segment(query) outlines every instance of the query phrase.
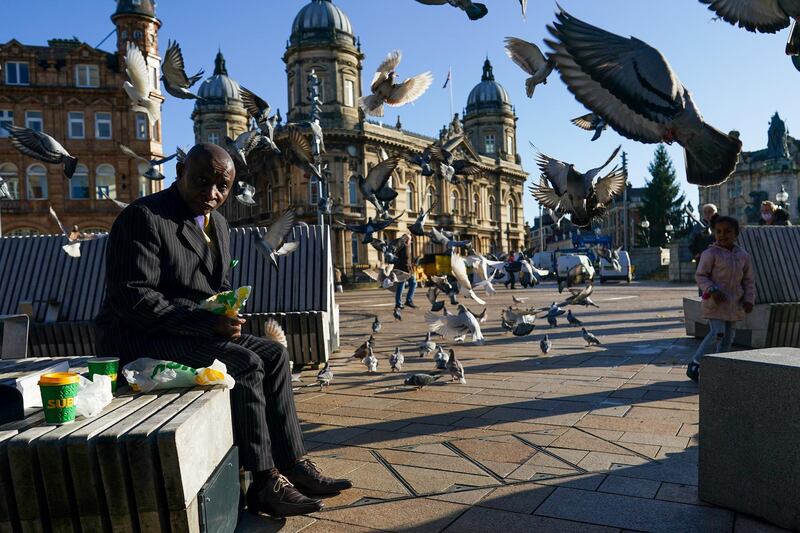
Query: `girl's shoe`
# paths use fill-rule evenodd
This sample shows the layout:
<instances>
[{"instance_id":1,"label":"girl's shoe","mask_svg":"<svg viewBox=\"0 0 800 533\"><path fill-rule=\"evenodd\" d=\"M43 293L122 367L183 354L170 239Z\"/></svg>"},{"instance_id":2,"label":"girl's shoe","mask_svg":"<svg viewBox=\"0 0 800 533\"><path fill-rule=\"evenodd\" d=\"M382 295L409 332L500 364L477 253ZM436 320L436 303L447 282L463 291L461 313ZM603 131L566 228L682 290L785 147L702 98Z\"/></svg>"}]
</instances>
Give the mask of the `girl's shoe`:
<instances>
[{"instance_id":1,"label":"girl's shoe","mask_svg":"<svg viewBox=\"0 0 800 533\"><path fill-rule=\"evenodd\" d=\"M690 362L687 368L686 375L693 381L697 382L699 379L699 371L700 365L696 362Z\"/></svg>"}]
</instances>

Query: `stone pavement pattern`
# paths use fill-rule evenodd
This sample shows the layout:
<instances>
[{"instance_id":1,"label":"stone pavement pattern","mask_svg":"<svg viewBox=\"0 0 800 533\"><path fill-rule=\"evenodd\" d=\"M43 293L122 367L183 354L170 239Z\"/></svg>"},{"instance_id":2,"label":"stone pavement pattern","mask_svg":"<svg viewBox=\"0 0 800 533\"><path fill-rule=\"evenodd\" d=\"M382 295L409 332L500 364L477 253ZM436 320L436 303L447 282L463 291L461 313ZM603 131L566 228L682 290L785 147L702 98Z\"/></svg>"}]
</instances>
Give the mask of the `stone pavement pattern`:
<instances>
[{"instance_id":1,"label":"stone pavement pattern","mask_svg":"<svg viewBox=\"0 0 800 533\"><path fill-rule=\"evenodd\" d=\"M239 531L333 532L346 531L484 532L489 531L595 531L764 532L781 530L745 516L705 504L697 499L697 459L698 389L685 375L685 367L698 342L684 334L680 299L694 293L693 287L651 283L596 286L595 299L601 309L572 308L587 328L603 342L603 347L586 348L579 329L563 325L551 330L543 320L531 336L520 338L504 333L499 324L500 309L512 304L511 295L528 298L524 305L545 306L559 296L552 282L533 289L500 292L488 299L489 313L483 328L487 343L453 346L466 369L466 384L449 383L449 374L420 391L402 385L406 373L435 372L431 356L418 358L417 347L425 334L424 317L428 304L421 289L416 299L419 309L404 309L400 323L392 318L393 295L384 290L353 291L336 296L341 309L342 349L331 361L336 376L328 392L313 386L316 370L302 373L306 386L297 390L296 399L309 454L327 475L352 478L355 488L326 500L326 510L311 516L277 520L247 518ZM375 338L380 372L369 375L359 361L350 358L354 348L367 339L375 313L384 325ZM387 357L398 345L405 356L404 372L391 374ZM554 349L543 357L538 342L544 332L550 335ZM477 313L482 308L472 301L467 305Z\"/></svg>"}]
</instances>

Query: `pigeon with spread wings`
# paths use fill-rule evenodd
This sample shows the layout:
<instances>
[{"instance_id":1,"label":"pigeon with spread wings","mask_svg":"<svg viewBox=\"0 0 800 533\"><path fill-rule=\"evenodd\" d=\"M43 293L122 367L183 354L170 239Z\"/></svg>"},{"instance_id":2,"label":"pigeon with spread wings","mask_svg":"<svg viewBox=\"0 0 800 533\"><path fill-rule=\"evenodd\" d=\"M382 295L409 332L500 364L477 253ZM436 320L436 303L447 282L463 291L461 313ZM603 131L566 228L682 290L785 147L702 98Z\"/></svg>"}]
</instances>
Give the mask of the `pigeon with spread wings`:
<instances>
[{"instance_id":1,"label":"pigeon with spread wings","mask_svg":"<svg viewBox=\"0 0 800 533\"><path fill-rule=\"evenodd\" d=\"M280 153L280 150L273 140L277 121L277 115L270 116L271 108L267 102L249 90L244 87L240 87L240 97L244 106L248 113L255 121L261 133L265 139L265 143L269 146L274 153Z\"/></svg>"},{"instance_id":2,"label":"pigeon with spread wings","mask_svg":"<svg viewBox=\"0 0 800 533\"><path fill-rule=\"evenodd\" d=\"M78 159L72 156L61 144L48 134L28 128L19 127L8 124L1 124L9 133L12 146L21 153L41 161L53 164L63 164L65 177L71 178L77 166Z\"/></svg>"},{"instance_id":3,"label":"pigeon with spread wings","mask_svg":"<svg viewBox=\"0 0 800 533\"><path fill-rule=\"evenodd\" d=\"M603 131L607 128L608 124L602 117L594 113L589 113L573 119L572 118L571 123L580 128L587 131L593 131L594 134L590 141L595 141L600 138Z\"/></svg>"},{"instance_id":4,"label":"pigeon with spread wings","mask_svg":"<svg viewBox=\"0 0 800 533\"><path fill-rule=\"evenodd\" d=\"M135 151L123 144L119 144L120 150L127 156L137 162L137 170L141 176L154 181L160 181L166 179L159 169L160 166L178 156L177 152L164 158L150 160L137 154Z\"/></svg>"},{"instance_id":5,"label":"pigeon with spread wings","mask_svg":"<svg viewBox=\"0 0 800 533\"><path fill-rule=\"evenodd\" d=\"M400 219L404 214L404 212L394 219L374 220L370 217L365 224L345 224L337 221L339 224L344 226L351 231L355 233L363 234L362 244L369 244L374 238L373 233L383 230Z\"/></svg>"},{"instance_id":6,"label":"pigeon with spread wings","mask_svg":"<svg viewBox=\"0 0 800 533\"><path fill-rule=\"evenodd\" d=\"M407 79L401 83L396 83L397 75L395 70L402 60L402 53L398 50L390 52L379 66L370 85L371 94L360 98L359 105L367 115L382 117L384 113L384 103L393 106L401 106L412 102L419 98L431 85L433 78L429 71Z\"/></svg>"},{"instance_id":7,"label":"pigeon with spread wings","mask_svg":"<svg viewBox=\"0 0 800 533\"><path fill-rule=\"evenodd\" d=\"M445 149L437 142L427 147L426 151L430 154L431 164L434 174L438 174L441 178L448 181L453 184L459 184L458 176L475 176L479 175L481 171L478 166L464 159L456 159L453 153Z\"/></svg>"},{"instance_id":8,"label":"pigeon with spread wings","mask_svg":"<svg viewBox=\"0 0 800 533\"><path fill-rule=\"evenodd\" d=\"M373 269L364 270L363 273L380 284L382 288L393 291L395 284L407 281L412 275L408 273L400 270L395 270L392 264Z\"/></svg>"},{"instance_id":9,"label":"pigeon with spread wings","mask_svg":"<svg viewBox=\"0 0 800 533\"><path fill-rule=\"evenodd\" d=\"M201 70L191 77L188 77L185 71L184 61L180 47L178 43L173 41L168 41L168 47L166 51L162 65L162 74L161 79L168 94L180 99L202 99L188 90L201 79L205 71Z\"/></svg>"},{"instance_id":10,"label":"pigeon with spread wings","mask_svg":"<svg viewBox=\"0 0 800 533\"><path fill-rule=\"evenodd\" d=\"M58 217L54 209L50 205L49 210L50 216L54 219L63 235L65 236L68 242L66 245L62 246L62 250L69 256L75 258L81 257L80 244L82 242L99 239L107 236L108 234L85 233L80 231L78 226L74 225L68 232Z\"/></svg>"},{"instance_id":11,"label":"pigeon with spread wings","mask_svg":"<svg viewBox=\"0 0 800 533\"><path fill-rule=\"evenodd\" d=\"M373 166L369 171L366 178L359 176L358 181L359 188L364 198L374 205L379 215L386 216L386 204L394 200L397 196L397 192L389 186L389 181L392 175L397 168L401 159L400 156L393 156Z\"/></svg>"},{"instance_id":12,"label":"pigeon with spread wings","mask_svg":"<svg viewBox=\"0 0 800 533\"><path fill-rule=\"evenodd\" d=\"M775 33L789 26L795 19L786 48L786 55L800 56L800 0L698 0L702 3L709 5L709 9L715 12L719 17L732 25L736 25L752 32Z\"/></svg>"},{"instance_id":13,"label":"pigeon with spread wings","mask_svg":"<svg viewBox=\"0 0 800 533\"><path fill-rule=\"evenodd\" d=\"M556 65L553 60L545 57L537 45L521 39L513 37L506 37L505 41L506 45L506 52L510 59L530 76L526 81L526 93L529 98L533 97L535 87L540 84L546 84L548 77Z\"/></svg>"},{"instance_id":14,"label":"pigeon with spread wings","mask_svg":"<svg viewBox=\"0 0 800 533\"><path fill-rule=\"evenodd\" d=\"M417 2L428 5L444 5L448 4L464 11L468 16L470 20L478 20L482 18L488 13L488 9L485 4L468 0L416 0ZM523 4L523 15L524 13L524 6ZM526 2L528 0L520 0Z\"/></svg>"},{"instance_id":15,"label":"pigeon with spread wings","mask_svg":"<svg viewBox=\"0 0 800 533\"><path fill-rule=\"evenodd\" d=\"M148 66L142 53L136 44L132 42L128 42L126 48L125 63L128 80L123 84L123 88L133 105L134 111L142 111L147 114L151 125L158 121L160 114L160 105L157 100L150 98L151 85Z\"/></svg>"},{"instance_id":16,"label":"pigeon with spread wings","mask_svg":"<svg viewBox=\"0 0 800 533\"><path fill-rule=\"evenodd\" d=\"M291 233L295 224L296 214L292 209L286 211L276 220L270 225L266 233L262 237L258 231L252 233L255 244L256 250L269 260L274 267L278 268L278 257L288 255L296 250L299 246L299 242L287 242L287 239Z\"/></svg>"},{"instance_id":17,"label":"pigeon with spread wings","mask_svg":"<svg viewBox=\"0 0 800 533\"><path fill-rule=\"evenodd\" d=\"M438 315L428 311L426 314L426 321L430 331L438 333L444 337L455 338L464 336L468 333L472 335L472 340L477 344L483 344L484 340L478 320L463 305L459 305L457 314Z\"/></svg>"},{"instance_id":18,"label":"pigeon with spread wings","mask_svg":"<svg viewBox=\"0 0 800 533\"><path fill-rule=\"evenodd\" d=\"M476 295L474 291L467 272L466 262L463 257L454 251L451 254L451 272L458 283L459 293L466 292L469 297L481 305L485 305L485 301ZM475 288L479 288L491 283L490 279L477 283Z\"/></svg>"}]
</instances>

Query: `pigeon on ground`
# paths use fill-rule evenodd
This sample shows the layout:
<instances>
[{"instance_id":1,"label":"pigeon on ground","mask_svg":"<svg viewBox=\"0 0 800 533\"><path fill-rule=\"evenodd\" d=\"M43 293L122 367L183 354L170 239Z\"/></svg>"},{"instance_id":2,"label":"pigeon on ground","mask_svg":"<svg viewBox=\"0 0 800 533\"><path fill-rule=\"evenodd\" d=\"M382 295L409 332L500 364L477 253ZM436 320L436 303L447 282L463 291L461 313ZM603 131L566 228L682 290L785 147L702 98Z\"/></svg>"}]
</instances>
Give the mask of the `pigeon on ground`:
<instances>
[{"instance_id":1,"label":"pigeon on ground","mask_svg":"<svg viewBox=\"0 0 800 533\"><path fill-rule=\"evenodd\" d=\"M519 298L513 295L512 296L512 301L518 304L521 304L525 302L528 298Z\"/></svg>"},{"instance_id":2,"label":"pigeon on ground","mask_svg":"<svg viewBox=\"0 0 800 533\"><path fill-rule=\"evenodd\" d=\"M354 233L359 233L364 235L362 242L364 244L370 243L373 239L373 233L384 230L384 229L401 219L404 213L400 213L396 218L392 219L378 220L373 220L370 216L365 224L345 224L338 222Z\"/></svg>"},{"instance_id":3,"label":"pigeon on ground","mask_svg":"<svg viewBox=\"0 0 800 533\"><path fill-rule=\"evenodd\" d=\"M752 32L775 33L789 26L794 18L795 22L786 46L786 55L800 56L800 3L796 0L699 0L704 4L709 4L709 9L715 12L720 18L733 25L742 27Z\"/></svg>"},{"instance_id":4,"label":"pigeon on ground","mask_svg":"<svg viewBox=\"0 0 800 533\"><path fill-rule=\"evenodd\" d=\"M445 337L455 338L462 337L469 333L472 337L473 342L480 345L484 343L484 338L481 331L479 321L462 305L458 305L458 314L453 315L449 314L444 316L436 315L430 312L426 313L426 319L430 331L439 333Z\"/></svg>"},{"instance_id":5,"label":"pigeon on ground","mask_svg":"<svg viewBox=\"0 0 800 533\"><path fill-rule=\"evenodd\" d=\"M586 228L595 219L601 217L614 198L622 194L626 185L626 177L624 171L618 167L614 167L610 172L595 181L600 172L616 158L622 146L619 146L604 164L585 173L578 172L573 165L557 160L540 153L536 161L542 173L540 185L532 185L530 189L534 196L544 207L564 213L570 213L573 225Z\"/></svg>"},{"instance_id":6,"label":"pigeon on ground","mask_svg":"<svg viewBox=\"0 0 800 533\"><path fill-rule=\"evenodd\" d=\"M577 117L571 120L574 125L586 131L595 131L591 141L595 141L600 138L603 131L607 128L608 124L603 118L594 113L590 113Z\"/></svg>"},{"instance_id":7,"label":"pigeon on ground","mask_svg":"<svg viewBox=\"0 0 800 533\"><path fill-rule=\"evenodd\" d=\"M375 356L371 347L368 346L367 353L366 357L361 361L367 368L369 373L373 373L377 371L378 364L378 360Z\"/></svg>"},{"instance_id":8,"label":"pigeon on ground","mask_svg":"<svg viewBox=\"0 0 800 533\"><path fill-rule=\"evenodd\" d=\"M448 357L444 352L441 346L438 346L435 354L434 355L434 360L435 366L437 370L446 370L446 368Z\"/></svg>"},{"instance_id":9,"label":"pigeon on ground","mask_svg":"<svg viewBox=\"0 0 800 533\"><path fill-rule=\"evenodd\" d=\"M399 307L395 307L393 311L393 316L396 321L402 321L402 316Z\"/></svg>"},{"instance_id":10,"label":"pigeon on ground","mask_svg":"<svg viewBox=\"0 0 800 533\"><path fill-rule=\"evenodd\" d=\"M137 170L141 176L154 181L161 181L166 178L158 168L163 164L177 157L177 152L163 158L150 160L139 155L126 145L119 144L120 151L130 158L135 160L137 165Z\"/></svg>"},{"instance_id":11,"label":"pigeon on ground","mask_svg":"<svg viewBox=\"0 0 800 533\"><path fill-rule=\"evenodd\" d=\"M235 198L240 204L252 207L257 204L254 199L255 189L256 188L244 181L238 181L237 183L238 189Z\"/></svg>"},{"instance_id":12,"label":"pigeon on ground","mask_svg":"<svg viewBox=\"0 0 800 533\"><path fill-rule=\"evenodd\" d=\"M258 231L252 233L256 249L260 253L271 262L274 267L278 269L278 258L282 256L287 256L299 248L299 242L286 242L295 224L296 215L293 209L289 209L269 226L265 234L262 237Z\"/></svg>"},{"instance_id":13,"label":"pigeon on ground","mask_svg":"<svg viewBox=\"0 0 800 533\"><path fill-rule=\"evenodd\" d=\"M548 323L551 327L552 328L557 328L558 326L558 322L556 316L552 316L548 315L547 318Z\"/></svg>"},{"instance_id":14,"label":"pigeon on ground","mask_svg":"<svg viewBox=\"0 0 800 533\"><path fill-rule=\"evenodd\" d=\"M526 94L530 98L534 95L535 87L539 84L547 84L547 78L555 67L554 61L550 58L546 58L537 45L521 39L513 37L506 37L505 41L506 45L506 52L510 59L521 68L530 76L526 81Z\"/></svg>"},{"instance_id":15,"label":"pigeon on ground","mask_svg":"<svg viewBox=\"0 0 800 533\"><path fill-rule=\"evenodd\" d=\"M98 187L97 190L99 196L104 199L112 201L115 205L121 209L125 208L130 204L115 199L110 197L105 191L104 187Z\"/></svg>"},{"instance_id":16,"label":"pigeon on ground","mask_svg":"<svg viewBox=\"0 0 800 533\"><path fill-rule=\"evenodd\" d=\"M453 381L457 381L462 384L466 384L464 367L461 362L457 360L454 350L451 348L449 351L449 356L448 360L446 364L446 368L449 372Z\"/></svg>"},{"instance_id":17,"label":"pigeon on ground","mask_svg":"<svg viewBox=\"0 0 800 533\"><path fill-rule=\"evenodd\" d=\"M591 333L587 331L585 327L582 330L583 338L587 343L587 347L593 345L601 345L601 343L597 337Z\"/></svg>"},{"instance_id":18,"label":"pigeon on ground","mask_svg":"<svg viewBox=\"0 0 800 533\"><path fill-rule=\"evenodd\" d=\"M373 333L378 333L381 329L382 325L377 315L376 315L372 324L372 329Z\"/></svg>"},{"instance_id":19,"label":"pigeon on ground","mask_svg":"<svg viewBox=\"0 0 800 533\"><path fill-rule=\"evenodd\" d=\"M185 69L184 61L180 47L178 43L173 41L168 41L168 46L162 64L162 74L161 79L168 94L180 99L202 99L188 90L203 77L204 71L201 70L191 78L187 76Z\"/></svg>"},{"instance_id":20,"label":"pigeon on ground","mask_svg":"<svg viewBox=\"0 0 800 533\"><path fill-rule=\"evenodd\" d=\"M374 346L374 339L373 335L369 335L371 336L355 350L352 357L356 359L363 359L368 354L368 349Z\"/></svg>"},{"instance_id":21,"label":"pigeon on ground","mask_svg":"<svg viewBox=\"0 0 800 533\"><path fill-rule=\"evenodd\" d=\"M19 127L8 124L1 125L9 132L11 145L21 153L41 161L53 164L63 164L64 177L71 178L77 166L78 158L72 156L61 144L48 134L28 128Z\"/></svg>"},{"instance_id":22,"label":"pigeon on ground","mask_svg":"<svg viewBox=\"0 0 800 533\"><path fill-rule=\"evenodd\" d=\"M526 310L516 310L509 307L501 313L501 324L506 330L511 332L514 336L525 336L531 333L535 327L536 315Z\"/></svg>"},{"instance_id":23,"label":"pigeon on ground","mask_svg":"<svg viewBox=\"0 0 800 533\"><path fill-rule=\"evenodd\" d=\"M411 274L403 271L394 269L394 265L388 265L363 271L365 275L378 282L382 288L393 291L395 284L407 281L411 276Z\"/></svg>"},{"instance_id":24,"label":"pigeon on ground","mask_svg":"<svg viewBox=\"0 0 800 533\"><path fill-rule=\"evenodd\" d=\"M605 118L611 127L624 136L644 143L677 142L685 149L686 173L689 183L702 186L716 185L725 181L735 168L742 146L741 140L725 134L705 123L691 95L661 53L641 40L622 37L585 23L560 10L557 15L558 21L547 28L555 39L546 41L553 51L550 56L555 62L562 79L578 100L591 111ZM729 2L743 6L743 1Z\"/></svg>"},{"instance_id":25,"label":"pigeon on ground","mask_svg":"<svg viewBox=\"0 0 800 533\"><path fill-rule=\"evenodd\" d=\"M568 323L572 326L581 326L583 325L582 321L577 318L572 312L572 310L568 310L567 317L566 316Z\"/></svg>"},{"instance_id":26,"label":"pigeon on ground","mask_svg":"<svg viewBox=\"0 0 800 533\"><path fill-rule=\"evenodd\" d=\"M148 66L142 53L136 44L132 42L128 42L126 46L126 53L125 58L127 81L123 84L123 88L133 105L133 110L145 112L148 116L151 125L156 123L159 119L160 115L160 103L156 100L150 98L151 87L150 76Z\"/></svg>"},{"instance_id":27,"label":"pigeon on ground","mask_svg":"<svg viewBox=\"0 0 800 533\"><path fill-rule=\"evenodd\" d=\"M468 275L464 258L454 251L451 254L451 271L458 284L460 294L465 291L470 298L481 305L485 305L485 301L481 299L475 294ZM487 280L479 283L476 287L477 288L491 282Z\"/></svg>"},{"instance_id":28,"label":"pigeon on ground","mask_svg":"<svg viewBox=\"0 0 800 533\"><path fill-rule=\"evenodd\" d=\"M409 227L409 231L414 235L423 237L428 235L424 228L427 218L436 206L436 202L433 202L429 209L423 210L417 218L413 225Z\"/></svg>"},{"instance_id":29,"label":"pigeon on ground","mask_svg":"<svg viewBox=\"0 0 800 533\"><path fill-rule=\"evenodd\" d=\"M561 305L554 302L550 306L541 310L547 310L547 315L545 316L552 317L557 317L562 315L566 312L561 308Z\"/></svg>"},{"instance_id":30,"label":"pigeon on ground","mask_svg":"<svg viewBox=\"0 0 800 533\"><path fill-rule=\"evenodd\" d=\"M393 201L396 197L398 193L388 185L389 180L399 165L400 160L400 156L394 156L380 162L370 169L365 179L362 175L358 177L358 184L360 191L365 199L375 206L376 210L380 217L386 216L386 203Z\"/></svg>"},{"instance_id":31,"label":"pigeon on ground","mask_svg":"<svg viewBox=\"0 0 800 533\"><path fill-rule=\"evenodd\" d=\"M384 104L399 106L413 102L421 96L430 86L433 80L431 73L427 72L407 79L400 84L396 84L397 76L395 70L403 57L399 50L390 52L379 66L370 85L371 94L360 98L359 105L367 115L382 117L384 113Z\"/></svg>"},{"instance_id":32,"label":"pigeon on ground","mask_svg":"<svg viewBox=\"0 0 800 533\"><path fill-rule=\"evenodd\" d=\"M549 335L545 334L543 338L540 341L540 347L542 354L546 354L550 351L552 344L551 339L550 341Z\"/></svg>"},{"instance_id":33,"label":"pigeon on ground","mask_svg":"<svg viewBox=\"0 0 800 533\"><path fill-rule=\"evenodd\" d=\"M390 362L392 372L398 371L402 371L402 367L404 363L404 355L400 351L399 347L396 347L395 352L390 355L389 363Z\"/></svg>"},{"instance_id":34,"label":"pigeon on ground","mask_svg":"<svg viewBox=\"0 0 800 533\"><path fill-rule=\"evenodd\" d=\"M321 391L325 388L329 387L334 375L330 365L330 362L328 361L323 369L318 373L317 378L317 382L319 385Z\"/></svg>"},{"instance_id":35,"label":"pigeon on ground","mask_svg":"<svg viewBox=\"0 0 800 533\"><path fill-rule=\"evenodd\" d=\"M86 241L107 237L108 234L103 234L85 233L80 231L78 226L74 225L68 232L61 222L51 205L48 212L57 224L60 230L67 240L67 244L62 246L62 250L69 256L75 258L81 257L80 244Z\"/></svg>"},{"instance_id":36,"label":"pigeon on ground","mask_svg":"<svg viewBox=\"0 0 800 533\"><path fill-rule=\"evenodd\" d=\"M488 9L483 3L475 2L471 0L417 0L417 2L428 5L443 5L447 4L465 11L471 21L482 19L488 13Z\"/></svg>"},{"instance_id":37,"label":"pigeon on ground","mask_svg":"<svg viewBox=\"0 0 800 533\"><path fill-rule=\"evenodd\" d=\"M419 348L419 357L423 357L437 349L437 344L431 338L431 333L430 331L426 333L426 338L420 343Z\"/></svg>"},{"instance_id":38,"label":"pigeon on ground","mask_svg":"<svg viewBox=\"0 0 800 533\"><path fill-rule=\"evenodd\" d=\"M430 385L439 378L435 376L427 374L413 374L413 375L406 377L404 381L404 385L415 386L419 390L426 386Z\"/></svg>"}]
</instances>

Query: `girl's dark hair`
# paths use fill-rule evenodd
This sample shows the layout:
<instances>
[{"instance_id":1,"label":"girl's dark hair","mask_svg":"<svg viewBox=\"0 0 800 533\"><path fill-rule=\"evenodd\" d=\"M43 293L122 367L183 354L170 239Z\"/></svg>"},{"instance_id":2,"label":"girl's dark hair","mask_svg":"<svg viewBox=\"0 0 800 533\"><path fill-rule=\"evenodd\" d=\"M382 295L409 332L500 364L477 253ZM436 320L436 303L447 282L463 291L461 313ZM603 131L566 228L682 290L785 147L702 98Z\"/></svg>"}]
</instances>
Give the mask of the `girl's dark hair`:
<instances>
[{"instance_id":1,"label":"girl's dark hair","mask_svg":"<svg viewBox=\"0 0 800 533\"><path fill-rule=\"evenodd\" d=\"M711 226L713 229L716 225L723 224L727 224L731 226L734 230L737 236L740 231L739 223L737 219L729 216L714 216L711 221Z\"/></svg>"}]
</instances>

